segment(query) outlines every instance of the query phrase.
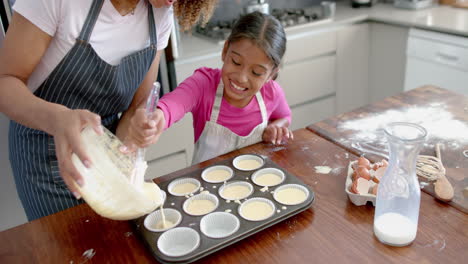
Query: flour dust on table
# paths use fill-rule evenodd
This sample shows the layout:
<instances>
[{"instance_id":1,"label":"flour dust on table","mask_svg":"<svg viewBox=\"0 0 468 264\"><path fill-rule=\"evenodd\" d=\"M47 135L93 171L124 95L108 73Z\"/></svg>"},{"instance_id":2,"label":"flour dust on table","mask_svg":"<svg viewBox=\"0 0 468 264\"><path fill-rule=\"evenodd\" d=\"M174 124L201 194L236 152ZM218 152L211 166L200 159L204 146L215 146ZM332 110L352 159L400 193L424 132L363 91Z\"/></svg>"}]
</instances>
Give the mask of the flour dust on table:
<instances>
[{"instance_id":1,"label":"flour dust on table","mask_svg":"<svg viewBox=\"0 0 468 264\"><path fill-rule=\"evenodd\" d=\"M390 122L407 122L419 124L427 130L428 134L428 138L426 146L432 148L436 142L443 142L446 147L456 150L468 144L468 122L455 119L451 113L446 110L447 105L440 103L431 103L426 106L418 107L410 107L403 109L390 110L380 113L346 121L342 123L338 126L338 131L344 131L349 130L356 131L347 138L343 138L339 141L343 143L350 142L359 142L370 143L386 149L387 143L383 131L383 127Z\"/></svg>"}]
</instances>

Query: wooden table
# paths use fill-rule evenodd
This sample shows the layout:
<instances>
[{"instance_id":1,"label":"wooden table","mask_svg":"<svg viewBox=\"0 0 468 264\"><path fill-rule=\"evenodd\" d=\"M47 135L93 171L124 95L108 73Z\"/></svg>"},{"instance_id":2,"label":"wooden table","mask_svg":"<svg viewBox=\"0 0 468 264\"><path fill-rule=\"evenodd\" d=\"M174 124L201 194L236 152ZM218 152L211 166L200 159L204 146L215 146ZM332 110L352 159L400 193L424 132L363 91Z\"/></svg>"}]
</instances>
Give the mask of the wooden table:
<instances>
[{"instance_id":1,"label":"wooden table","mask_svg":"<svg viewBox=\"0 0 468 264\"><path fill-rule=\"evenodd\" d=\"M373 235L373 220L374 208L370 206L354 206L348 199L344 191L346 172L345 168L350 160L355 160L356 156L325 139L305 129L294 131L295 140L283 146L276 146L260 143L228 154L158 179L165 181L184 174L188 172L243 153L255 153L267 156L288 171L301 179L313 189L317 197L311 208L303 212L201 260L202 263L380 263L388 262L401 263L461 263L468 258L468 216L448 205L434 202L432 197L423 193L421 199L421 209L418 233L415 241L409 246L401 248L389 247L379 242ZM0 233L0 263L155 263L154 259L133 232L132 225L128 222L111 221L98 216L87 205L83 204L73 208L48 216ZM315 172L315 166L329 166L335 169L328 174L319 174ZM96 254L91 258L84 258L82 253L92 248Z\"/></svg>"},{"instance_id":2,"label":"wooden table","mask_svg":"<svg viewBox=\"0 0 468 264\"><path fill-rule=\"evenodd\" d=\"M351 145L356 141L346 139L353 138L354 134L361 132L350 129L343 128L343 124L348 121L359 121L369 117L384 113L386 111L391 110L404 111L412 107L430 107L435 104L440 105L442 109L453 116L452 119L468 125L468 97L451 92L447 90L432 86L425 86L402 93L337 116L326 119L308 126L308 129L326 139L356 155L360 155L364 154L372 161L380 160L382 157L370 155L355 148ZM435 156L434 145L439 142L444 146L441 151L442 161L446 170L446 176L454 187L455 196L450 204L468 214L468 198L463 193L463 189L468 186L468 158L463 155L463 150L468 150L468 134L461 136L458 140L437 139L433 137L429 137L427 142L421 150L421 154ZM432 183L422 190L434 196L434 189ZM389 122L395 122L400 120L385 120ZM445 124L447 120L439 120ZM428 130L429 134L433 131ZM454 148L452 144L456 144ZM421 181L425 180L420 178Z\"/></svg>"}]
</instances>

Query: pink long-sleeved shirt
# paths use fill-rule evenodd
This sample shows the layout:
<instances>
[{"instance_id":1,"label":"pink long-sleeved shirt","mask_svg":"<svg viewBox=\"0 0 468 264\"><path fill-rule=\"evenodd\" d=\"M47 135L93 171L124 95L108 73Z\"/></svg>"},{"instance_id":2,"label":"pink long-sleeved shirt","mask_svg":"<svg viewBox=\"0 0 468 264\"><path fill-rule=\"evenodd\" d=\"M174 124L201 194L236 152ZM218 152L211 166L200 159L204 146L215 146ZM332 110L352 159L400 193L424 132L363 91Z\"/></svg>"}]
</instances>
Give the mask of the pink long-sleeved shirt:
<instances>
[{"instance_id":1,"label":"pink long-sleeved shirt","mask_svg":"<svg viewBox=\"0 0 468 264\"><path fill-rule=\"evenodd\" d=\"M158 103L158 107L163 111L166 121L166 128L183 118L186 113L191 112L193 116L194 136L196 142L200 136L205 126L205 123L210 120L211 113L218 85L221 80L221 70L202 67L196 70L194 74L181 83L174 91L163 96ZM226 127L235 133L241 136L246 136L262 121L260 109L254 96L247 106L240 108L230 105L223 97L217 123ZM276 81L268 81L260 90L267 110L268 121L272 121L281 118L287 118L291 123L291 111L288 105L283 90Z\"/></svg>"}]
</instances>

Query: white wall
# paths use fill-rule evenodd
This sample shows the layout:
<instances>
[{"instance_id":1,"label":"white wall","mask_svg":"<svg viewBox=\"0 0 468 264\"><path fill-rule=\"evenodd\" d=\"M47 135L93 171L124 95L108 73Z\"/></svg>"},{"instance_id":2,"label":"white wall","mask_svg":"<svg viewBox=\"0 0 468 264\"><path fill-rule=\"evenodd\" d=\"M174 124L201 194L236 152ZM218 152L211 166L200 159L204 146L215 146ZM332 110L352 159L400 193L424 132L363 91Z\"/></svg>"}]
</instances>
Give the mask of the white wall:
<instances>
[{"instance_id":1,"label":"white wall","mask_svg":"<svg viewBox=\"0 0 468 264\"><path fill-rule=\"evenodd\" d=\"M10 165L8 151L8 135L9 119L4 114L0 114L0 166L1 170L0 191L0 231L25 223L27 219L17 193Z\"/></svg>"}]
</instances>

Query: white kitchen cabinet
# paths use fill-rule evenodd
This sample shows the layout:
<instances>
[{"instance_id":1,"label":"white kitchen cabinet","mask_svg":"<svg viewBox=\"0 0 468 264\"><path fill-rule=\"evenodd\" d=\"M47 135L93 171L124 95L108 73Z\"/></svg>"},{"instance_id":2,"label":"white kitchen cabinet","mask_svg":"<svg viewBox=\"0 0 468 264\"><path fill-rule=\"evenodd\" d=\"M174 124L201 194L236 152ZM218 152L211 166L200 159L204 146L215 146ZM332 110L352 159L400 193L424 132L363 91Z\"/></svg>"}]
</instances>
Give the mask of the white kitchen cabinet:
<instances>
[{"instance_id":1,"label":"white kitchen cabinet","mask_svg":"<svg viewBox=\"0 0 468 264\"><path fill-rule=\"evenodd\" d=\"M406 52L408 32L410 28L378 23L371 23L370 26L371 45L370 49L369 96L370 103L398 93L403 92L404 88L406 57Z\"/></svg>"},{"instance_id":2,"label":"white kitchen cabinet","mask_svg":"<svg viewBox=\"0 0 468 264\"><path fill-rule=\"evenodd\" d=\"M323 32L288 36L287 51L283 60L277 81L281 85L285 92L286 98L292 110L292 122L291 127L293 130L304 127L315 122L332 115L335 113L335 105L336 87L335 83L336 67L336 31L327 31Z\"/></svg>"},{"instance_id":3,"label":"white kitchen cabinet","mask_svg":"<svg viewBox=\"0 0 468 264\"><path fill-rule=\"evenodd\" d=\"M175 67L177 82L178 85L194 73L195 70L201 67L218 68L222 68L221 52L206 56L202 56L188 59L175 62ZM222 49L222 47L220 44L219 48Z\"/></svg>"},{"instance_id":4,"label":"white kitchen cabinet","mask_svg":"<svg viewBox=\"0 0 468 264\"><path fill-rule=\"evenodd\" d=\"M340 29L337 33L337 42L336 87L336 113L340 114L362 106L369 102L369 67L370 27L368 23L360 24L350 25Z\"/></svg>"},{"instance_id":5,"label":"white kitchen cabinet","mask_svg":"<svg viewBox=\"0 0 468 264\"><path fill-rule=\"evenodd\" d=\"M331 95L326 97L313 101L303 104L297 105L291 108L292 112L292 120L291 129L294 130L304 128L309 125L327 118L335 114L335 108L334 110L335 102L335 95ZM298 118L301 117L305 117L308 116L308 118Z\"/></svg>"},{"instance_id":6,"label":"white kitchen cabinet","mask_svg":"<svg viewBox=\"0 0 468 264\"><path fill-rule=\"evenodd\" d=\"M408 41L407 53L407 60L405 82L405 90L413 89L428 84L435 85L461 94L468 95L468 37L464 37L424 30L416 29L410 29Z\"/></svg>"},{"instance_id":7,"label":"white kitchen cabinet","mask_svg":"<svg viewBox=\"0 0 468 264\"><path fill-rule=\"evenodd\" d=\"M191 163L194 146L194 142L192 118L192 114L188 114L182 119L173 125L162 134L157 143L149 147L146 151L146 159L148 164L148 168L145 177L147 179L152 179L186 167L192 164Z\"/></svg>"}]
</instances>

